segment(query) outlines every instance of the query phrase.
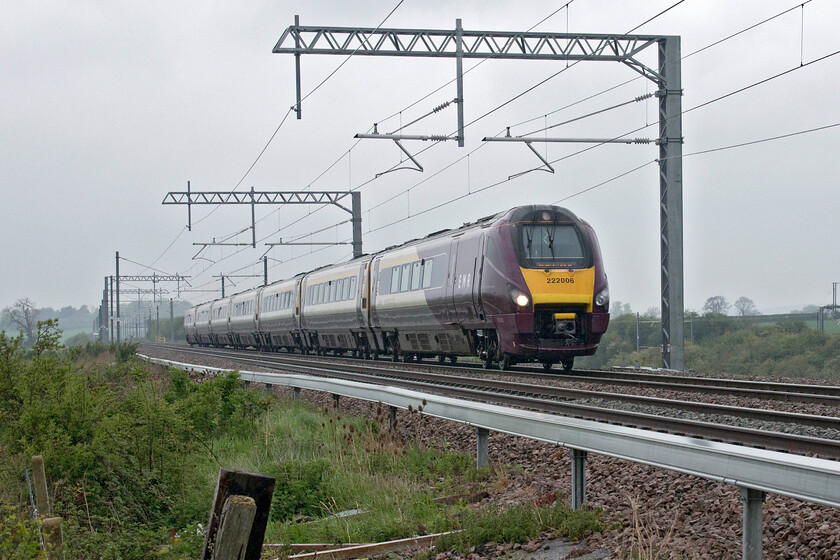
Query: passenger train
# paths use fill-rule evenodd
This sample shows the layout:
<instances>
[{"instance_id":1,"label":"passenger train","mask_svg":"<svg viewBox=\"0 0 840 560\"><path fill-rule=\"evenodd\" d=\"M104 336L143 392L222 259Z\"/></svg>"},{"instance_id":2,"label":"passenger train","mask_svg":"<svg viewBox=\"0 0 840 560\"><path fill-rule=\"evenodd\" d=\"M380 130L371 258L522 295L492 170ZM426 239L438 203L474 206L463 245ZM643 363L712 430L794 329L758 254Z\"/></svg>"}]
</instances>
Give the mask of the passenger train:
<instances>
[{"instance_id":1,"label":"passenger train","mask_svg":"<svg viewBox=\"0 0 840 560\"><path fill-rule=\"evenodd\" d=\"M343 263L330 266L188 309L184 319L187 340L190 345L248 347L269 351L347 354L372 359L383 356L406 361L434 358L454 363L459 356L477 356L488 369L495 363L504 371L519 362L539 362L548 370L557 362L570 371L575 357L594 354L609 322L609 290L598 241L590 225L565 208L538 205L517 207L452 230L446 230Z\"/></svg>"}]
</instances>

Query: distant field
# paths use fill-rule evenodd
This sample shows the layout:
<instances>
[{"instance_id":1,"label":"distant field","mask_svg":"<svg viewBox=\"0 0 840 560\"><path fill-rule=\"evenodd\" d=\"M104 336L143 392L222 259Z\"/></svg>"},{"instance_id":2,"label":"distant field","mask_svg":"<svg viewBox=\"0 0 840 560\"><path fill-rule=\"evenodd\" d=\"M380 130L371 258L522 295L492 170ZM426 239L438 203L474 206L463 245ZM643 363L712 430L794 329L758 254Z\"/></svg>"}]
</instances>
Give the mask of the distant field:
<instances>
[{"instance_id":1,"label":"distant field","mask_svg":"<svg viewBox=\"0 0 840 560\"><path fill-rule=\"evenodd\" d=\"M62 341L65 341L75 335L80 333L91 334L91 330L84 328L77 329L68 329L63 331Z\"/></svg>"},{"instance_id":2,"label":"distant field","mask_svg":"<svg viewBox=\"0 0 840 560\"><path fill-rule=\"evenodd\" d=\"M824 332L827 334L840 334L840 321L826 319L824 322ZM816 330L818 325L816 320L807 320L803 322L810 328ZM756 325L769 327L777 323L776 321L765 321L761 322L756 322Z\"/></svg>"}]
</instances>

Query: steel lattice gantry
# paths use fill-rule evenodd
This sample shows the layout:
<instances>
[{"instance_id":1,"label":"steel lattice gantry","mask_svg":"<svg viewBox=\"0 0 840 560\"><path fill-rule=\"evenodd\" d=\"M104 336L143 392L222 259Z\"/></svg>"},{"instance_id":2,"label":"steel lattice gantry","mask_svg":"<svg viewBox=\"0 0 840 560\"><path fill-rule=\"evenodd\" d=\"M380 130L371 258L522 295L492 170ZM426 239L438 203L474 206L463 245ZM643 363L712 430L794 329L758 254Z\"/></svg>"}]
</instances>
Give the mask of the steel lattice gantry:
<instances>
[{"instance_id":1,"label":"steel lattice gantry","mask_svg":"<svg viewBox=\"0 0 840 560\"><path fill-rule=\"evenodd\" d=\"M296 15L294 25L285 30L273 49L274 53L295 55L297 82L297 117L301 118L300 55L319 54L455 58L457 87L459 147L464 145L463 90L462 62L464 58L497 59L589 61L620 62L658 85L659 111L660 221L662 346L663 367L684 370L684 306L682 200L682 153L680 36L478 31L463 30L459 19L454 30L401 29L301 26ZM658 48L658 66L652 68L639 61L637 55L653 46Z\"/></svg>"},{"instance_id":2,"label":"steel lattice gantry","mask_svg":"<svg viewBox=\"0 0 840 560\"><path fill-rule=\"evenodd\" d=\"M256 246L255 223L255 205L302 204L332 204L351 214L351 219L353 230L353 258L362 256L361 200L361 193L349 191L325 191L321 192L309 191L255 191L253 186L250 191L239 192L233 191L217 191L199 192L191 190L167 193L161 204L179 204L188 206L188 228L191 229L191 205L240 204L251 205L252 228L252 245ZM349 209L340 203L345 197L351 197L351 205Z\"/></svg>"}]
</instances>

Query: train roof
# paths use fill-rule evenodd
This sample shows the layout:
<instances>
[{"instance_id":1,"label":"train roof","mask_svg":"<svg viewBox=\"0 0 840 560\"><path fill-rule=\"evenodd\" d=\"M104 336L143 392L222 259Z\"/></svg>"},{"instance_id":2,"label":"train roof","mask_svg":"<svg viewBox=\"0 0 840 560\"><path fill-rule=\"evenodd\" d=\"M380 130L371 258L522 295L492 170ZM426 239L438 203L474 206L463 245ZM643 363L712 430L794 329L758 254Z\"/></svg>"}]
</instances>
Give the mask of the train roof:
<instances>
[{"instance_id":1,"label":"train roof","mask_svg":"<svg viewBox=\"0 0 840 560\"><path fill-rule=\"evenodd\" d=\"M573 221L581 221L575 214L566 208L550 205L525 205L512 208L480 218L472 222L465 222L460 227L444 229L428 234L421 238L417 238L393 245L371 254L366 253L350 260L343 264L351 263L356 260L371 259L385 252L409 246L419 242L457 233L477 227L487 226L509 214L513 218L544 210L559 211L565 214ZM313 273L335 265L337 263L331 263L272 283L273 284L286 281ZM261 286L222 298L218 298L195 306L199 306L230 298L243 293L261 288Z\"/></svg>"}]
</instances>

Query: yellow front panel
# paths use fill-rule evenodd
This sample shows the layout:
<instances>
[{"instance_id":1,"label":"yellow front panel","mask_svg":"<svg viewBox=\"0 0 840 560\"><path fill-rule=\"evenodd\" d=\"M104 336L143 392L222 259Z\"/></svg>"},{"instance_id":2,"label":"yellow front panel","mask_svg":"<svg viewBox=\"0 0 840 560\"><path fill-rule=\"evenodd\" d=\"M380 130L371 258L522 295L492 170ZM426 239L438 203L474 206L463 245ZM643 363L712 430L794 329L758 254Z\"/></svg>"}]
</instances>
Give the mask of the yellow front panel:
<instances>
[{"instance_id":1,"label":"yellow front panel","mask_svg":"<svg viewBox=\"0 0 840 560\"><path fill-rule=\"evenodd\" d=\"M550 304L578 304L586 306L586 311L591 313L594 287L594 268L576 270L554 269L528 269L520 268L535 305Z\"/></svg>"}]
</instances>

